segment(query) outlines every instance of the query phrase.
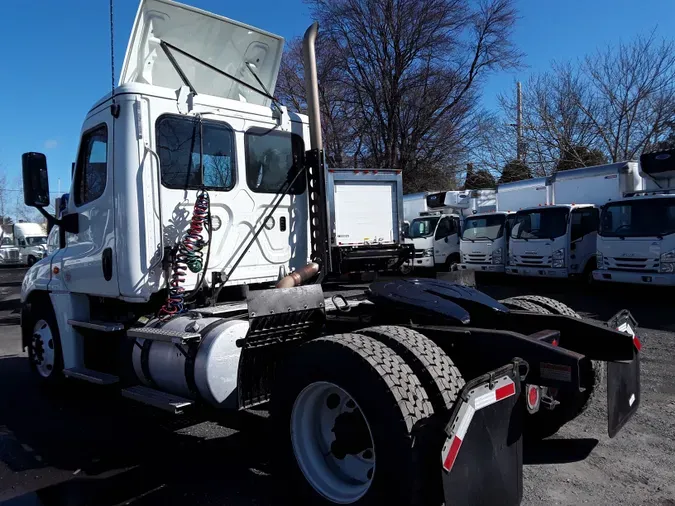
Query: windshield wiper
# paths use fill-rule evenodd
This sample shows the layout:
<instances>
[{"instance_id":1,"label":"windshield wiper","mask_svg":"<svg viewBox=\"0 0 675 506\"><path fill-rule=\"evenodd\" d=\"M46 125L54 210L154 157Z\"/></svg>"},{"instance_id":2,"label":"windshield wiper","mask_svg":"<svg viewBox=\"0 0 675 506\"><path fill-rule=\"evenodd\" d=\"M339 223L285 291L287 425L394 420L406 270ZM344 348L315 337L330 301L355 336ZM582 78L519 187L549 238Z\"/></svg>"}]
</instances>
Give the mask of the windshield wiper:
<instances>
[{"instance_id":1,"label":"windshield wiper","mask_svg":"<svg viewBox=\"0 0 675 506\"><path fill-rule=\"evenodd\" d=\"M479 240L480 239L486 239L491 241L492 242L495 240L490 238L491 237L483 236L477 236L473 239Z\"/></svg>"}]
</instances>

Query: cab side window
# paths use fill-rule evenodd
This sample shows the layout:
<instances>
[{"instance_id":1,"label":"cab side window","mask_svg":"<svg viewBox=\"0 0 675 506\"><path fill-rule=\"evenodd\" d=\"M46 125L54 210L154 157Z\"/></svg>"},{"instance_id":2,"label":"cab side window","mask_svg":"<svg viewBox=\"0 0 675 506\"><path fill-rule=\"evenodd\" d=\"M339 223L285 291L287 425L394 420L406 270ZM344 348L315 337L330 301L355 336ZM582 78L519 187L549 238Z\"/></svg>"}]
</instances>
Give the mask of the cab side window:
<instances>
[{"instance_id":1,"label":"cab side window","mask_svg":"<svg viewBox=\"0 0 675 506\"><path fill-rule=\"evenodd\" d=\"M443 218L439 223L435 235L435 240L443 239L451 235L452 231L452 224L451 220L447 218Z\"/></svg>"},{"instance_id":2,"label":"cab side window","mask_svg":"<svg viewBox=\"0 0 675 506\"><path fill-rule=\"evenodd\" d=\"M75 173L75 205L80 206L98 199L105 191L107 176L108 129L106 125L102 124L84 134L81 143Z\"/></svg>"},{"instance_id":3,"label":"cab side window","mask_svg":"<svg viewBox=\"0 0 675 506\"><path fill-rule=\"evenodd\" d=\"M571 218L572 227L571 232L571 240L574 241L579 239L590 233L597 231L599 219L599 213L598 209L591 208L575 211L572 213Z\"/></svg>"}]
</instances>

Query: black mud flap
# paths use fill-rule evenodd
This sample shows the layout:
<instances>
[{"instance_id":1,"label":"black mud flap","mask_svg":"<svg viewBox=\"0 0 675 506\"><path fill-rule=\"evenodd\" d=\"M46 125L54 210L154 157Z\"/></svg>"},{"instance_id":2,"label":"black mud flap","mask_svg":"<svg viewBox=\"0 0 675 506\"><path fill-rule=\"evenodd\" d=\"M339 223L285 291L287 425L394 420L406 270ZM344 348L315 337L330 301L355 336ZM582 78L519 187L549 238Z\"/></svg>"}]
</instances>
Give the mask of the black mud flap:
<instances>
[{"instance_id":1,"label":"black mud flap","mask_svg":"<svg viewBox=\"0 0 675 506\"><path fill-rule=\"evenodd\" d=\"M633 360L607 363L607 396L608 418L608 437L613 438L635 413L640 405L640 354L641 344L637 334L637 322L627 310L623 310L610 319L607 324L611 327L633 336L634 349Z\"/></svg>"},{"instance_id":2,"label":"black mud flap","mask_svg":"<svg viewBox=\"0 0 675 506\"><path fill-rule=\"evenodd\" d=\"M502 506L520 505L522 497L523 480L522 437L522 422L523 410L519 403L521 383L525 378L528 367L526 362L517 359L512 363L466 383L453 410L450 420L445 429L447 438L441 453L443 489L446 506L460 506L498 504Z\"/></svg>"}]
</instances>

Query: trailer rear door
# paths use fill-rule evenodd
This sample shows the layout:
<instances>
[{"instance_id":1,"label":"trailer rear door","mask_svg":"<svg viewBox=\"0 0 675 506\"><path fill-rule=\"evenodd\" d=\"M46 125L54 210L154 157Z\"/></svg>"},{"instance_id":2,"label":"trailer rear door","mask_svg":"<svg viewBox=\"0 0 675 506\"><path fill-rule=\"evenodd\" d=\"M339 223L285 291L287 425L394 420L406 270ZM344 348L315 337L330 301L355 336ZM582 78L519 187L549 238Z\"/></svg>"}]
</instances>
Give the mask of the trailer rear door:
<instances>
[{"instance_id":1,"label":"trailer rear door","mask_svg":"<svg viewBox=\"0 0 675 506\"><path fill-rule=\"evenodd\" d=\"M375 181L335 181L334 200L335 225L337 245L359 245L377 243L381 244L392 243L396 241L397 213L398 203L396 197L396 191L394 182Z\"/></svg>"}]
</instances>

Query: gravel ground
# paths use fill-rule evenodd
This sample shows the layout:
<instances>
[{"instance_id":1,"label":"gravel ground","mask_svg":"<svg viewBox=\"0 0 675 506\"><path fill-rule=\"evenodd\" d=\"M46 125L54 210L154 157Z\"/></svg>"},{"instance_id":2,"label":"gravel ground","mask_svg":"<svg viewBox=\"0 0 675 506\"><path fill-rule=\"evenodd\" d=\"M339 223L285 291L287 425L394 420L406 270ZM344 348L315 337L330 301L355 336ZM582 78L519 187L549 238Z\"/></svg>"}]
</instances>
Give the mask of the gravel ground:
<instances>
[{"instance_id":1,"label":"gravel ground","mask_svg":"<svg viewBox=\"0 0 675 506\"><path fill-rule=\"evenodd\" d=\"M16 299L23 270L0 269L0 505L8 506L198 505L259 505L278 506L285 504L272 476L265 437L268 421L264 412L244 413L209 422L174 417L119 400L117 396L84 384L59 395L40 389L28 373L26 360L20 349ZM523 504L675 505L675 321L670 305L671 293L620 288L595 291L573 285L512 282L481 284L481 289L498 298L525 293L540 293L562 300L586 316L606 321L621 308L629 308L641 325L642 355L642 397L640 410L613 440L607 437L604 394L597 397L596 405L562 429L556 437L525 447L524 490Z\"/></svg>"}]
</instances>

